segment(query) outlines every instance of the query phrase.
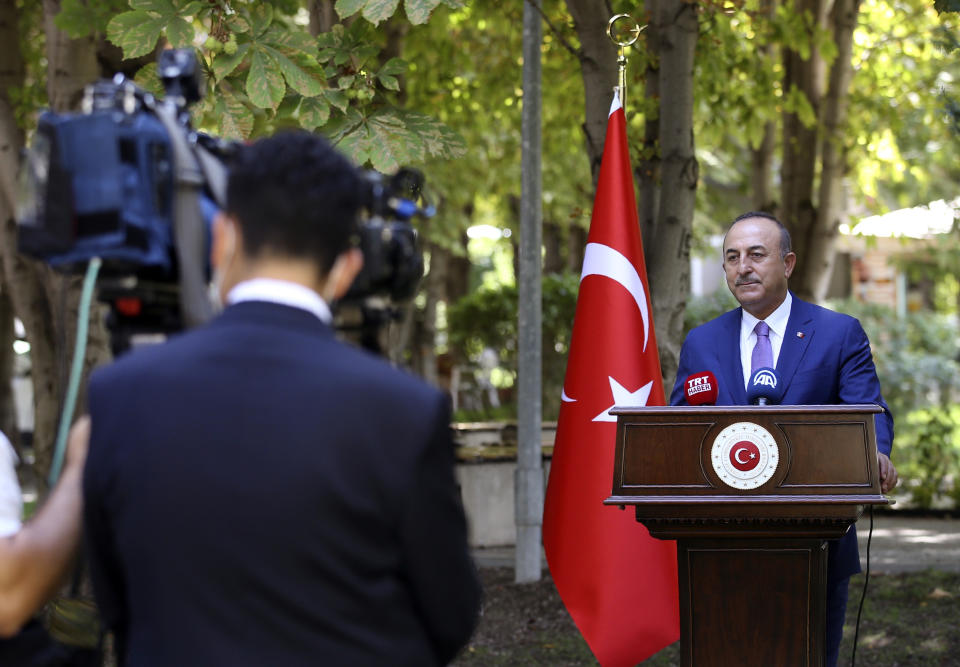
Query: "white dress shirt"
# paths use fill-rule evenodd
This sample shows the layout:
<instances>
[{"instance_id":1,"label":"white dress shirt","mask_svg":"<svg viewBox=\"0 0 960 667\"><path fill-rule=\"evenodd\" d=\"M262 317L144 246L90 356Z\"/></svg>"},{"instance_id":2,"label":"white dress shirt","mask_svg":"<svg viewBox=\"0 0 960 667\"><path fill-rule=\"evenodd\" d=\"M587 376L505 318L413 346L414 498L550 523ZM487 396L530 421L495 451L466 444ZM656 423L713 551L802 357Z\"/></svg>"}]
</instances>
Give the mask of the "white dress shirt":
<instances>
[{"instance_id":1,"label":"white dress shirt","mask_svg":"<svg viewBox=\"0 0 960 667\"><path fill-rule=\"evenodd\" d=\"M264 301L299 308L312 313L325 323L329 325L332 321L332 314L328 305L317 292L301 284L283 280L263 278L256 278L236 284L229 292L226 299L228 305L246 301Z\"/></svg>"},{"instance_id":2,"label":"white dress shirt","mask_svg":"<svg viewBox=\"0 0 960 667\"><path fill-rule=\"evenodd\" d=\"M792 303L792 296L788 290L785 300L764 320L770 328L769 335L772 349L774 368L777 363L787 327ZM760 320L743 309L742 314L740 334L740 353L745 389L748 385L752 369L752 354L757 338L754 328Z\"/></svg>"},{"instance_id":3,"label":"white dress shirt","mask_svg":"<svg viewBox=\"0 0 960 667\"><path fill-rule=\"evenodd\" d=\"M0 432L0 537L5 537L18 532L21 526L23 505L21 489L16 472L18 458L10 442L4 434Z\"/></svg>"}]
</instances>

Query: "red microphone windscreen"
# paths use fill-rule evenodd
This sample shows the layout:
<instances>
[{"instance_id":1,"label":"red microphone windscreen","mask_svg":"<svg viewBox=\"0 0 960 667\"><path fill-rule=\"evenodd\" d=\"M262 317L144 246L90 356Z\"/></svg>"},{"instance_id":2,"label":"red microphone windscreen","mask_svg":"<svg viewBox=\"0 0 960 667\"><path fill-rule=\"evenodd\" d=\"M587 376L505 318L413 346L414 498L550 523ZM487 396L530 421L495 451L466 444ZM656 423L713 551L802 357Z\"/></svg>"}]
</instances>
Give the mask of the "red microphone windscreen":
<instances>
[{"instance_id":1,"label":"red microphone windscreen","mask_svg":"<svg viewBox=\"0 0 960 667\"><path fill-rule=\"evenodd\" d=\"M711 405L715 404L718 396L718 387L716 377L712 372L706 371L688 376L684 383L684 393L687 403L692 406L697 405Z\"/></svg>"}]
</instances>

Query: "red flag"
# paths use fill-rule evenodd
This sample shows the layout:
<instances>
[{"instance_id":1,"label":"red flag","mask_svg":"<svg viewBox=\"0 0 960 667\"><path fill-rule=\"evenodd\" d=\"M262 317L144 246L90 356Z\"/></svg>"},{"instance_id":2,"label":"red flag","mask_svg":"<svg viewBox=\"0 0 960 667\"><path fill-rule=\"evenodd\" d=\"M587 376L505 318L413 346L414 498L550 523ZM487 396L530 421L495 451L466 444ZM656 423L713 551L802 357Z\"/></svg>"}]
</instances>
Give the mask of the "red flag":
<instances>
[{"instance_id":1,"label":"red flag","mask_svg":"<svg viewBox=\"0 0 960 667\"><path fill-rule=\"evenodd\" d=\"M585 254L544 514L543 540L552 577L569 613L603 667L633 666L679 638L676 543L653 539L631 510L602 505L612 490L616 419L607 412L614 405L665 405L665 401L655 337L626 136L625 114L616 95L611 107L600 174Z\"/></svg>"}]
</instances>

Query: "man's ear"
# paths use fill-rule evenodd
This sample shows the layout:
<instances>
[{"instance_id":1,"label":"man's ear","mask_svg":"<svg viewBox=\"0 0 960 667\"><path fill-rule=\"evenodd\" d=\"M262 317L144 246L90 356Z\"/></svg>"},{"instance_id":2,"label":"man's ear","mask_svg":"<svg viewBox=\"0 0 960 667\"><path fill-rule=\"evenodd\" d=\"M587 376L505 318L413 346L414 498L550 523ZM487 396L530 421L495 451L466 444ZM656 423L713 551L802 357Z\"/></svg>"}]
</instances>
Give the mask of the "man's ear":
<instances>
[{"instance_id":1,"label":"man's ear","mask_svg":"<svg viewBox=\"0 0 960 667\"><path fill-rule=\"evenodd\" d=\"M345 295L363 266L363 254L358 248L350 248L341 254L337 259L327 278L333 283L325 286L324 292L333 300L338 299Z\"/></svg>"},{"instance_id":2,"label":"man's ear","mask_svg":"<svg viewBox=\"0 0 960 667\"><path fill-rule=\"evenodd\" d=\"M211 232L210 262L212 267L221 271L225 270L236 250L236 236L237 232L235 223L224 211L218 211L214 216Z\"/></svg>"},{"instance_id":3,"label":"man's ear","mask_svg":"<svg viewBox=\"0 0 960 667\"><path fill-rule=\"evenodd\" d=\"M784 257L785 271L785 277L788 278L790 277L795 267L797 257L794 252L790 252Z\"/></svg>"}]
</instances>

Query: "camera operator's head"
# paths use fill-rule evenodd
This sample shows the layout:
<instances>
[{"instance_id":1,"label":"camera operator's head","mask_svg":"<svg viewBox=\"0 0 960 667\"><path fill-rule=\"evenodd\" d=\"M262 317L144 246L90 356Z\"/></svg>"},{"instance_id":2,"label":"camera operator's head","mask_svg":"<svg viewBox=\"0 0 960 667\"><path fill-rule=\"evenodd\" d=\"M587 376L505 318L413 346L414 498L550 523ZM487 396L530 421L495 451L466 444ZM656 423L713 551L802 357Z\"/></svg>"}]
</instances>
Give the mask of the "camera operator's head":
<instances>
[{"instance_id":1,"label":"camera operator's head","mask_svg":"<svg viewBox=\"0 0 960 667\"><path fill-rule=\"evenodd\" d=\"M304 132L283 132L241 148L230 168L225 211L218 216L214 225L212 260L222 278L220 293L222 300L233 285L253 277L270 277L298 282L312 288L329 301L345 293L362 265L362 254L353 246L365 185L359 171L323 138Z\"/></svg>"}]
</instances>

